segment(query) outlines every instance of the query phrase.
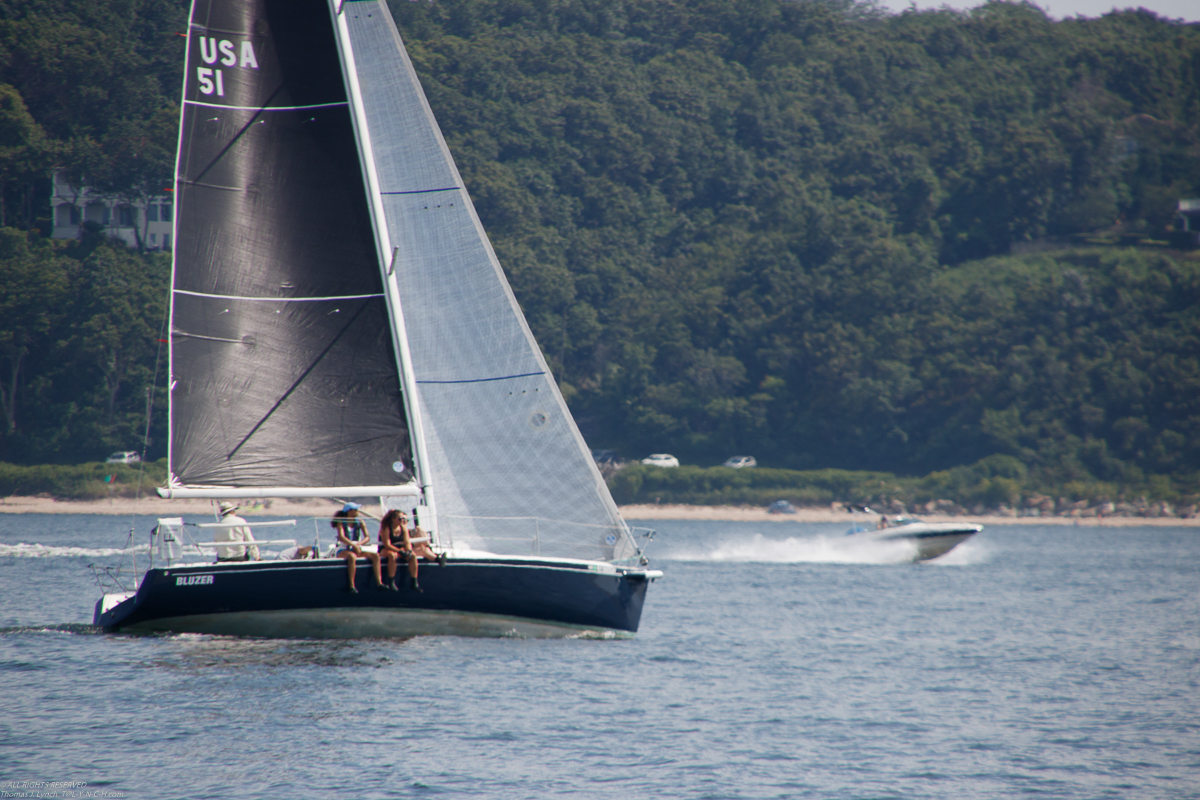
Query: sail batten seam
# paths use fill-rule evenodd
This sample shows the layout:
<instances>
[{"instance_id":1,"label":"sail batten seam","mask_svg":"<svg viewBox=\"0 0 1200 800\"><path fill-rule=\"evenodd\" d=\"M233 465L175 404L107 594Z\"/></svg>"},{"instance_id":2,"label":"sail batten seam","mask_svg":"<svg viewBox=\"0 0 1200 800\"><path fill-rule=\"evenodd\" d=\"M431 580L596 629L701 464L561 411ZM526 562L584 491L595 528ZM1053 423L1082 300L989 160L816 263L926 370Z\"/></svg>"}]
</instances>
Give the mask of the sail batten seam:
<instances>
[{"instance_id":1,"label":"sail batten seam","mask_svg":"<svg viewBox=\"0 0 1200 800\"><path fill-rule=\"evenodd\" d=\"M181 177L179 181L186 185L205 188L215 189L225 191L240 192L245 191L240 187L233 187L190 180Z\"/></svg>"},{"instance_id":2,"label":"sail batten seam","mask_svg":"<svg viewBox=\"0 0 1200 800\"><path fill-rule=\"evenodd\" d=\"M175 330L172 335L178 337L238 344L249 344L251 343L243 339L234 339L230 338L209 336L189 333L183 331Z\"/></svg>"},{"instance_id":3,"label":"sail batten seam","mask_svg":"<svg viewBox=\"0 0 1200 800\"><path fill-rule=\"evenodd\" d=\"M255 302L311 302L366 299L382 298L384 294L380 293L357 295L306 297L256 297L203 293L179 289L173 289L173 293L197 297L226 300L237 300Z\"/></svg>"},{"instance_id":4,"label":"sail batten seam","mask_svg":"<svg viewBox=\"0 0 1200 800\"><path fill-rule=\"evenodd\" d=\"M417 380L417 384L460 384L489 382L528 377L538 376L547 374L544 372L532 372L527 373L485 378L454 380Z\"/></svg>"},{"instance_id":5,"label":"sail batten seam","mask_svg":"<svg viewBox=\"0 0 1200 800\"><path fill-rule=\"evenodd\" d=\"M434 193L450 191L457 191L462 188L458 186L431 189L409 190L399 191L381 191L380 194L385 195L405 195L429 193Z\"/></svg>"},{"instance_id":6,"label":"sail batten seam","mask_svg":"<svg viewBox=\"0 0 1200 800\"><path fill-rule=\"evenodd\" d=\"M193 100L184 100L186 105L202 106L208 108L237 110L258 112L269 111L280 111L303 110L322 108L344 107L348 105L348 101L343 101L309 105L287 106L270 106L254 107L209 103Z\"/></svg>"}]
</instances>

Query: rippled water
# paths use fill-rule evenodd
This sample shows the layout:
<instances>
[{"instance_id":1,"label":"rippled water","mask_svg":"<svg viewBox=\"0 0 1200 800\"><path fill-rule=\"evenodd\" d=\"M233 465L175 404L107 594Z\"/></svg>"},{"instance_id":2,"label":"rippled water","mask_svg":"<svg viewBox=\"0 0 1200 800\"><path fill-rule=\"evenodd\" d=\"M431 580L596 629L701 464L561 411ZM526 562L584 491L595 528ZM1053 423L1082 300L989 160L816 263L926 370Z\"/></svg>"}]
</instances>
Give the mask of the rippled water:
<instances>
[{"instance_id":1,"label":"rippled water","mask_svg":"<svg viewBox=\"0 0 1200 800\"><path fill-rule=\"evenodd\" d=\"M194 635L142 637L96 634L88 625L97 593L87 564L116 565L129 522L112 517L0 516L0 781L70 781L135 798L377 797L984 798L1175 798L1200 797L1200 529L995 526L930 566L898 563L904 552L849 547L830 525L662 522L650 555L667 576L651 587L640 633L633 641L538 641L438 638L341 642L245 640ZM136 521L142 538L152 522Z\"/></svg>"}]
</instances>

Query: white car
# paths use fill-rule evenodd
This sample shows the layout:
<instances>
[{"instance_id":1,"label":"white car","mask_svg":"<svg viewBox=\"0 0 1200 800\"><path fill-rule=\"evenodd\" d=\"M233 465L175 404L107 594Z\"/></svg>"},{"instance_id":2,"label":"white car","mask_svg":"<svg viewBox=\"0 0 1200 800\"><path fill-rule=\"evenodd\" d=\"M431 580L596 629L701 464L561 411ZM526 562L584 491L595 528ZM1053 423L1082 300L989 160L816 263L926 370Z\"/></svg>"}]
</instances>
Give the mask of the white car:
<instances>
[{"instance_id":1,"label":"white car","mask_svg":"<svg viewBox=\"0 0 1200 800\"><path fill-rule=\"evenodd\" d=\"M105 463L116 464L133 464L141 461L140 455L135 451L123 451L114 453L107 458Z\"/></svg>"},{"instance_id":2,"label":"white car","mask_svg":"<svg viewBox=\"0 0 1200 800\"><path fill-rule=\"evenodd\" d=\"M663 467L678 467L679 463L678 459L672 455L668 454L651 454L650 456L642 460L641 464Z\"/></svg>"},{"instance_id":3,"label":"white car","mask_svg":"<svg viewBox=\"0 0 1200 800\"><path fill-rule=\"evenodd\" d=\"M752 456L732 456L724 462L723 466L733 468L757 467L756 459Z\"/></svg>"}]
</instances>

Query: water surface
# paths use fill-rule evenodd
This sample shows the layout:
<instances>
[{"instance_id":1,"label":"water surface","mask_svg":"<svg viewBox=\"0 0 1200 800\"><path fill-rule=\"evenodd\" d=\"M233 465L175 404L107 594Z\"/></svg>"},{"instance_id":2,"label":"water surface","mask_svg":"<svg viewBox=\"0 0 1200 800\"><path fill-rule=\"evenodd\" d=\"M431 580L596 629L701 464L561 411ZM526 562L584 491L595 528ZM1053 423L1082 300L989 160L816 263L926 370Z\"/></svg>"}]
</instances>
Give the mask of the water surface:
<instances>
[{"instance_id":1,"label":"water surface","mask_svg":"<svg viewBox=\"0 0 1200 800\"><path fill-rule=\"evenodd\" d=\"M903 564L904 551L847 546L839 525L660 521L650 556L667 576L651 586L640 632L634 641L418 639L339 642L250 640L194 635L132 636L98 634L89 625L98 592L88 565L116 566L131 526L143 545L153 520L90 516L0 515L0 698L0 780L85 781L89 788L140 798L374 797L987 798L1200 798L1200 536L1194 528L993 527L932 565Z\"/></svg>"}]
</instances>

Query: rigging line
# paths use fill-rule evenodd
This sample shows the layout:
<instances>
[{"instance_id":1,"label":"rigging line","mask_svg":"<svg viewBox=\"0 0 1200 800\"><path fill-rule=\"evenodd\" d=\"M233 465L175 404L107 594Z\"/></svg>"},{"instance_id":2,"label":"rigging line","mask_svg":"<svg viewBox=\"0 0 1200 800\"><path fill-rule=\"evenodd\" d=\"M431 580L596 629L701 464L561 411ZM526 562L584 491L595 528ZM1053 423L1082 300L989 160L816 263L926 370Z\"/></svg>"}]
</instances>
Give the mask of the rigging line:
<instances>
[{"instance_id":1,"label":"rigging line","mask_svg":"<svg viewBox=\"0 0 1200 800\"><path fill-rule=\"evenodd\" d=\"M495 377L476 379L450 380L418 380L417 384L460 384L489 382L520 378L537 376L546 374L544 371Z\"/></svg>"},{"instance_id":2,"label":"rigging line","mask_svg":"<svg viewBox=\"0 0 1200 800\"><path fill-rule=\"evenodd\" d=\"M462 187L454 186L452 187L448 187L433 189L412 190L400 191L383 191L379 194L386 195L408 195L428 193L434 193L459 190Z\"/></svg>"},{"instance_id":3,"label":"rigging line","mask_svg":"<svg viewBox=\"0 0 1200 800\"><path fill-rule=\"evenodd\" d=\"M205 168L198 173L191 181L198 182L210 170L216 165L233 146L250 128L258 119L262 113L262 109L259 109L242 128L216 155ZM267 99L267 105L279 94L283 91L285 85L281 83L279 87L270 94Z\"/></svg>"},{"instance_id":4,"label":"rigging line","mask_svg":"<svg viewBox=\"0 0 1200 800\"><path fill-rule=\"evenodd\" d=\"M338 301L379 298L384 297L383 293L357 295L310 297L258 297L226 295L196 292L186 290L174 289L173 293L197 297L227 300L236 300L266 302L301 302Z\"/></svg>"},{"instance_id":5,"label":"rigging line","mask_svg":"<svg viewBox=\"0 0 1200 800\"><path fill-rule=\"evenodd\" d=\"M169 304L166 304L160 328L154 373L147 400L146 423L135 494L135 502L131 514L128 540L129 548L133 546L135 532L137 505L140 501L142 483L144 475L153 403L153 393L157 383L157 377L160 367L164 336L169 317ZM124 551L116 568L118 576L114 579L121 589L125 589L124 585L120 583L120 573L124 566L125 556ZM136 554L134 554L132 570L136 573ZM150 546L153 548L153 538Z\"/></svg>"},{"instance_id":6,"label":"rigging line","mask_svg":"<svg viewBox=\"0 0 1200 800\"><path fill-rule=\"evenodd\" d=\"M227 460L231 459L238 451L257 431L300 385L320 362L332 349L369 304L364 302L327 346L314 360L288 389L235 447L226 455Z\"/></svg>"},{"instance_id":7,"label":"rigging line","mask_svg":"<svg viewBox=\"0 0 1200 800\"><path fill-rule=\"evenodd\" d=\"M154 394L157 384L157 377L159 373L165 333L169 318L170 304L165 304L163 317L160 326L154 371L152 381L147 393L146 418L141 458L139 465L138 480L136 485L134 506L131 512L130 525L131 534L135 527L137 507L140 502L142 483L144 475L154 401Z\"/></svg>"},{"instance_id":8,"label":"rigging line","mask_svg":"<svg viewBox=\"0 0 1200 800\"><path fill-rule=\"evenodd\" d=\"M239 106L218 104L186 99L183 104L210 108L260 112L265 111L287 111L348 106L348 101L342 101L307 105L285 106Z\"/></svg>"}]
</instances>

